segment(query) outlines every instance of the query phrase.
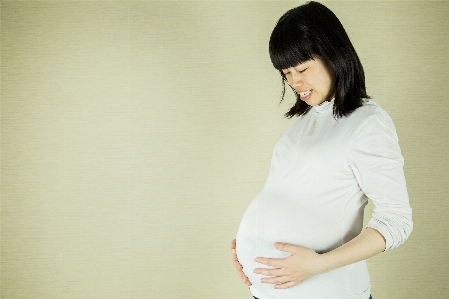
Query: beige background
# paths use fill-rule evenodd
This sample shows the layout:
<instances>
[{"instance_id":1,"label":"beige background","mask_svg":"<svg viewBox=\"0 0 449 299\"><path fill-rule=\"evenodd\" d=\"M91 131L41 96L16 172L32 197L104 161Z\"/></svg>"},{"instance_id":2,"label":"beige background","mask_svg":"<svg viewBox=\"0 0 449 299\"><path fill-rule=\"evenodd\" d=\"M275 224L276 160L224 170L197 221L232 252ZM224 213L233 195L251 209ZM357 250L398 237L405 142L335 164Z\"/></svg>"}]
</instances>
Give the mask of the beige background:
<instances>
[{"instance_id":1,"label":"beige background","mask_svg":"<svg viewBox=\"0 0 449 299\"><path fill-rule=\"evenodd\" d=\"M2 299L23 298L235 298L250 298L248 291L236 275L230 261L229 243L234 236L245 208L263 186L268 170L273 146L291 122L282 116L294 99L290 93L284 104L279 105L280 81L269 60L267 49L268 38L277 19L288 9L301 3L296 1L222 2L61 2L1 1L1 154L1 295ZM406 163L405 169L414 216L415 228L408 242L399 248L369 260L374 298L449 298L448 249L449 206L448 202L449 26L449 2L429 2L325 1L345 25L365 67L369 94L389 112L395 122Z\"/></svg>"}]
</instances>

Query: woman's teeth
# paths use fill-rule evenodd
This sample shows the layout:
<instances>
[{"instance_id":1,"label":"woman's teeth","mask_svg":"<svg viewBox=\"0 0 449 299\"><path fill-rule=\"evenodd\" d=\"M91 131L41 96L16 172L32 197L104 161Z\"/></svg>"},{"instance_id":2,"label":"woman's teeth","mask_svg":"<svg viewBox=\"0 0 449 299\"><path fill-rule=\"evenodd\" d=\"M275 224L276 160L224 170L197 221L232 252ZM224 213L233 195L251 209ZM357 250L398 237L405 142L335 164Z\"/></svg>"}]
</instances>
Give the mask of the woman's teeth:
<instances>
[{"instance_id":1,"label":"woman's teeth","mask_svg":"<svg viewBox=\"0 0 449 299\"><path fill-rule=\"evenodd\" d=\"M312 91L313 90L306 90L308 91L301 92L298 94L302 97L305 97L309 95Z\"/></svg>"}]
</instances>

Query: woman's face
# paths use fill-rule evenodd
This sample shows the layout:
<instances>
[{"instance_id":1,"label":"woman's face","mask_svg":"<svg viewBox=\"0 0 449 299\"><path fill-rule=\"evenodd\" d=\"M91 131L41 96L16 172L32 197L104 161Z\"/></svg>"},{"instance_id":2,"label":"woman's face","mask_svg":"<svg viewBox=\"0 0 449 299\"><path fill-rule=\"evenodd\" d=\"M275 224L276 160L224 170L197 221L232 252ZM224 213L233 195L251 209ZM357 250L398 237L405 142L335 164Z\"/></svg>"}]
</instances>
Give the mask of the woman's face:
<instances>
[{"instance_id":1,"label":"woman's face","mask_svg":"<svg viewBox=\"0 0 449 299\"><path fill-rule=\"evenodd\" d=\"M299 95L301 100L306 102L309 105L314 106L330 100L334 97L334 83L335 79L334 73L329 66L326 65L323 60L314 57L314 60L309 60L294 67L282 70L289 84Z\"/></svg>"}]
</instances>

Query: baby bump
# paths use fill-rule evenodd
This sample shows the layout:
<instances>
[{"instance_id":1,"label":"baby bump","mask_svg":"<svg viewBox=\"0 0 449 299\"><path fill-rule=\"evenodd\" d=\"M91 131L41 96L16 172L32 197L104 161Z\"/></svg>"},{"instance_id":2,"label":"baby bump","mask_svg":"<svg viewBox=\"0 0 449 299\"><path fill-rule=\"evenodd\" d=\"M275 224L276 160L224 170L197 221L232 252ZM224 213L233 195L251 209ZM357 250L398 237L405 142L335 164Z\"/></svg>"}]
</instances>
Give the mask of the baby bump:
<instances>
[{"instance_id":1,"label":"baby bump","mask_svg":"<svg viewBox=\"0 0 449 299\"><path fill-rule=\"evenodd\" d=\"M289 255L274 248L274 242L283 242L307 247L319 252L323 252L336 247L341 244L341 231L337 220L329 217L338 218L338 212L334 211L326 216L319 206L300 198L289 198L284 196L262 192L254 199L245 212L242 218L237 235L237 255L243 267L252 268L257 264L253 261L255 257L260 257L283 258Z\"/></svg>"}]
</instances>

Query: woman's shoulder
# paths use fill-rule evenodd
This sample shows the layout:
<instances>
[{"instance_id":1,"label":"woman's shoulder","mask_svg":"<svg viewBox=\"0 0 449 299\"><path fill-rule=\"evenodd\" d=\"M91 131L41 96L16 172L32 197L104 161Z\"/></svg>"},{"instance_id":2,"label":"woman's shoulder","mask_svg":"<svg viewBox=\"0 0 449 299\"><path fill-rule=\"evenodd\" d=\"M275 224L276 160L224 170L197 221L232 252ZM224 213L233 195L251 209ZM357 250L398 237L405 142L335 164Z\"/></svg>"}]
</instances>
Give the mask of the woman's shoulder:
<instances>
[{"instance_id":1,"label":"woman's shoulder","mask_svg":"<svg viewBox=\"0 0 449 299\"><path fill-rule=\"evenodd\" d=\"M347 119L350 120L352 126L358 128L357 131L359 131L364 128L375 128L395 134L396 134L395 127L393 121L390 116L380 105L373 101L368 99L365 99L362 106L355 110Z\"/></svg>"},{"instance_id":2,"label":"woman's shoulder","mask_svg":"<svg viewBox=\"0 0 449 299\"><path fill-rule=\"evenodd\" d=\"M358 115L360 115L360 117L364 117L362 116L368 117L372 115L379 115L377 114L384 115L388 115L388 113L378 104L374 101L370 99L364 99L363 102L362 106L357 109L353 112L353 114Z\"/></svg>"},{"instance_id":3,"label":"woman's shoulder","mask_svg":"<svg viewBox=\"0 0 449 299\"><path fill-rule=\"evenodd\" d=\"M363 99L363 105L355 110L348 118L352 118L356 121L363 123L367 121L374 120L379 120L390 123L393 123L391 118L387 112L377 103L369 99Z\"/></svg>"}]
</instances>

